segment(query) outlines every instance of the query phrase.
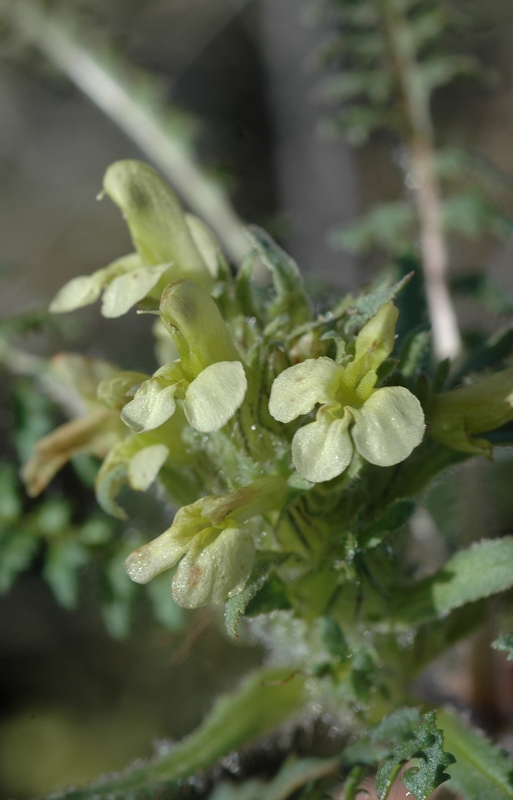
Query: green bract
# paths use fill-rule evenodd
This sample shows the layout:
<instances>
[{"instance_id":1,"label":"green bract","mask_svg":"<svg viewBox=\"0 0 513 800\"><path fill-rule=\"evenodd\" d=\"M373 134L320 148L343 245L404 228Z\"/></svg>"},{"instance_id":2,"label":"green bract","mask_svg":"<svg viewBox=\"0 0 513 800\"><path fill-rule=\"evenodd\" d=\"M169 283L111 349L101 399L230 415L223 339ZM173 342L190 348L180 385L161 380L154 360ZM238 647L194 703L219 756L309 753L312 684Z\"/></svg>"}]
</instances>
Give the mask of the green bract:
<instances>
[{"instance_id":1,"label":"green bract","mask_svg":"<svg viewBox=\"0 0 513 800\"><path fill-rule=\"evenodd\" d=\"M405 460L423 439L425 424L422 408L417 398L408 390L402 387L374 388L378 378L376 370L392 352L397 309L389 302L363 327L356 339L354 359L343 366L326 357L308 359L283 371L273 383L269 405L270 414L280 422L289 422L301 415L311 412L316 404L321 404L315 421L299 429L292 439L292 460L299 473L313 483L329 480L339 475L349 466L355 449L367 461L378 466L390 466Z\"/></svg>"}]
</instances>

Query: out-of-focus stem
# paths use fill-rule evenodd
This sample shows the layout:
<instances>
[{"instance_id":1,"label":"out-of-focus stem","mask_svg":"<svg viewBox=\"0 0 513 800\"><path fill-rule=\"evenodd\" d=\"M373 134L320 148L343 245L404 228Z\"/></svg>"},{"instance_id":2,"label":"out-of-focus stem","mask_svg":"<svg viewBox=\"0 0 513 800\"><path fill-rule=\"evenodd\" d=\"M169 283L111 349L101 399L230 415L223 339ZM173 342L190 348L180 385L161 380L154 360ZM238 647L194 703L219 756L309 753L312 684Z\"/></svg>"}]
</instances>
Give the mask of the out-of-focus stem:
<instances>
[{"instance_id":1,"label":"out-of-focus stem","mask_svg":"<svg viewBox=\"0 0 513 800\"><path fill-rule=\"evenodd\" d=\"M419 235L428 306L432 326L435 355L440 359L457 357L461 350L461 340L456 315L447 284L448 257L445 239L443 232L439 186L434 163L433 130L430 109L430 95L420 78L414 46L404 18L404 0L379 0L386 34L399 82L405 115L408 123L409 171L409 182L419 221Z\"/></svg>"},{"instance_id":2,"label":"out-of-focus stem","mask_svg":"<svg viewBox=\"0 0 513 800\"><path fill-rule=\"evenodd\" d=\"M241 221L234 212L219 186L207 178L184 145L164 129L158 117L138 100L128 83L123 83L107 69L93 52L74 39L57 19L44 12L34 3L24 0L20 3L14 0L7 5L3 4L2 10L7 9L10 17L23 36L29 40L48 60L64 73L112 120L126 133L167 177L188 206L214 230L231 258L239 263L249 251L249 244Z\"/></svg>"}]
</instances>

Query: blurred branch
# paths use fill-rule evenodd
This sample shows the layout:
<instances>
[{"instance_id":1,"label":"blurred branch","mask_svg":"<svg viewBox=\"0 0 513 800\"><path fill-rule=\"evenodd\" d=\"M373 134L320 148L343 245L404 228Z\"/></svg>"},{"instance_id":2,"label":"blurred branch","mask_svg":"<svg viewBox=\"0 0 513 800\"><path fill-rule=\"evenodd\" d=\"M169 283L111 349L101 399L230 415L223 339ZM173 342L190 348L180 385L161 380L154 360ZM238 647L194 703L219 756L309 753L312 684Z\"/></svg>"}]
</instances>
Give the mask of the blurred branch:
<instances>
[{"instance_id":1,"label":"blurred branch","mask_svg":"<svg viewBox=\"0 0 513 800\"><path fill-rule=\"evenodd\" d=\"M458 357L461 350L461 340L456 315L450 295L447 281L448 259L447 249L442 227L441 198L435 166L432 123L429 106L430 91L419 77L414 42L407 29L403 14L403 5L395 0L380 0L382 15L391 55L399 81L404 111L409 124L409 160L410 178L409 185L419 220L421 253L424 271L428 307L432 326L434 350L439 359Z\"/></svg>"},{"instance_id":2,"label":"blurred branch","mask_svg":"<svg viewBox=\"0 0 513 800\"><path fill-rule=\"evenodd\" d=\"M8 2L1 5L2 11L6 12L22 36L29 41L55 66L61 71L139 146L142 151L167 177L188 206L214 230L232 259L239 263L247 253L249 248L243 224L231 207L221 188L206 176L185 143L172 133L163 114L143 103L132 85L105 65L99 55L79 41L63 22L41 9L33 2Z\"/></svg>"}]
</instances>

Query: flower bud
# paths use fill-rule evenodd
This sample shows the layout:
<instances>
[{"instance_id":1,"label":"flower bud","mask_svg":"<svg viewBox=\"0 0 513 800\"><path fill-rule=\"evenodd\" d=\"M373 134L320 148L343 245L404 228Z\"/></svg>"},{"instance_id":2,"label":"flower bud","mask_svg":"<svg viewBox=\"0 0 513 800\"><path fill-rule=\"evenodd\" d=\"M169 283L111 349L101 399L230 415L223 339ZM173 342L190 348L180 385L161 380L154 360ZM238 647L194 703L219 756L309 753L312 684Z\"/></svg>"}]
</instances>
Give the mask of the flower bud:
<instances>
[{"instance_id":1,"label":"flower bud","mask_svg":"<svg viewBox=\"0 0 513 800\"><path fill-rule=\"evenodd\" d=\"M490 432L513 420L513 367L476 380L473 384L455 389L448 392L434 395L429 406L427 417L432 436L443 444L454 449L473 454L480 454L492 458L492 446L487 440L475 438L475 434Z\"/></svg>"}]
</instances>

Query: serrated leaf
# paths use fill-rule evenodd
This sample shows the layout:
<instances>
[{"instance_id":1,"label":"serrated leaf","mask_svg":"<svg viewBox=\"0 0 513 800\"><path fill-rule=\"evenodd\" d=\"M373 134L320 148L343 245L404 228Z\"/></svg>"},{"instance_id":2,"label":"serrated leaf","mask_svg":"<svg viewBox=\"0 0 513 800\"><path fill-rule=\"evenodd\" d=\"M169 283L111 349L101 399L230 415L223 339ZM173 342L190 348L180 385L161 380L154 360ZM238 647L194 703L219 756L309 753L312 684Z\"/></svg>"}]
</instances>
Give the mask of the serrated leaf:
<instances>
[{"instance_id":1,"label":"serrated leaf","mask_svg":"<svg viewBox=\"0 0 513 800\"><path fill-rule=\"evenodd\" d=\"M445 614L464 605L506 590L513 586L513 537L505 537L497 540L485 540L455 554L435 575L420 582L403 594L396 604L394 615L407 624L416 624Z\"/></svg>"},{"instance_id":2,"label":"serrated leaf","mask_svg":"<svg viewBox=\"0 0 513 800\"><path fill-rule=\"evenodd\" d=\"M413 730L421 723L421 717L419 711L415 708L402 708L387 716L383 721L373 728L364 732L360 738L345 749L342 755L342 764L349 768L359 765L365 765L371 767L389 757L397 743L411 738Z\"/></svg>"},{"instance_id":3,"label":"serrated leaf","mask_svg":"<svg viewBox=\"0 0 513 800\"><path fill-rule=\"evenodd\" d=\"M447 786L454 791L463 793L465 800L507 800L513 798L513 760L502 750L494 745L480 732L467 726L456 715L441 710L438 714L438 721L444 732L446 746L455 756L457 762L448 768L451 778Z\"/></svg>"},{"instance_id":4,"label":"serrated leaf","mask_svg":"<svg viewBox=\"0 0 513 800\"><path fill-rule=\"evenodd\" d=\"M419 766L409 767L400 779L416 800L426 800L435 789L450 777L445 771L454 761L454 756L444 751L444 740L442 731L436 728L436 712L429 712L424 715L420 724L413 729L411 737L406 741L398 743L394 748L391 755L379 766L376 777L376 786L378 798L384 800L388 794L403 765L413 758L419 758Z\"/></svg>"},{"instance_id":5,"label":"serrated leaf","mask_svg":"<svg viewBox=\"0 0 513 800\"><path fill-rule=\"evenodd\" d=\"M395 298L395 297L411 278L411 274L402 278L398 281L392 284L387 281L384 286L379 286L369 292L361 294L350 304L343 328L345 335L349 337L375 315L381 307ZM337 316L337 308L333 313Z\"/></svg>"},{"instance_id":6,"label":"serrated leaf","mask_svg":"<svg viewBox=\"0 0 513 800\"><path fill-rule=\"evenodd\" d=\"M208 717L195 732L178 744L169 752L147 763L138 764L124 772L99 781L88 787L71 789L51 796L56 800L123 800L136 794L140 797L145 793L152 797L156 796L158 787L164 784L171 797L173 788L178 788L182 783L182 779L209 767L222 756L258 737L263 736L301 709L305 678L289 669L263 669L250 677L235 692L218 700Z\"/></svg>"}]
</instances>

